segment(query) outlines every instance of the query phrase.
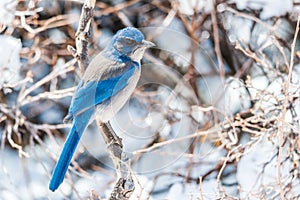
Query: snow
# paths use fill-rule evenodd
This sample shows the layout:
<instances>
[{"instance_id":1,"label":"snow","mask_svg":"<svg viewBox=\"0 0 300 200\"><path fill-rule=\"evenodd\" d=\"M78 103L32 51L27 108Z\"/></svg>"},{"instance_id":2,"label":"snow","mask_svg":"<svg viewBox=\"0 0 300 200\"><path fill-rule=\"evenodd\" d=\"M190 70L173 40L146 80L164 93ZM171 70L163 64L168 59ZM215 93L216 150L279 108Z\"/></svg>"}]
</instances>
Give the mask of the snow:
<instances>
[{"instance_id":1,"label":"snow","mask_svg":"<svg viewBox=\"0 0 300 200\"><path fill-rule=\"evenodd\" d=\"M229 2L237 4L236 5L238 10L242 10L251 9L260 11L261 10L260 14L260 18L264 20L268 19L272 17L277 17L285 15L287 13L291 13L293 10L293 0L232 0ZM209 0L180 0L178 1L179 5L179 10L182 14L189 15L193 15L195 11L198 12L210 13L212 9L213 3L215 1Z\"/></svg>"},{"instance_id":2,"label":"snow","mask_svg":"<svg viewBox=\"0 0 300 200\"><path fill-rule=\"evenodd\" d=\"M255 89L253 90L265 90L267 87L269 83L269 81L267 77L265 76L257 76L251 79L251 84ZM252 91L252 89L250 89L248 90ZM253 96L255 95L253 94L252 94Z\"/></svg>"},{"instance_id":3,"label":"snow","mask_svg":"<svg viewBox=\"0 0 300 200\"><path fill-rule=\"evenodd\" d=\"M50 35L49 39L50 39L52 43L57 44L62 44L66 42L66 37L65 33L57 29L53 29L49 31L49 35Z\"/></svg>"},{"instance_id":4,"label":"snow","mask_svg":"<svg viewBox=\"0 0 300 200\"><path fill-rule=\"evenodd\" d=\"M221 109L222 107L226 113L230 115L237 112L241 110L244 110L250 107L250 98L246 90L245 86L243 82L237 79L228 79L228 85L226 86L224 98L224 102L221 101L219 105Z\"/></svg>"},{"instance_id":5,"label":"snow","mask_svg":"<svg viewBox=\"0 0 300 200\"><path fill-rule=\"evenodd\" d=\"M184 26L180 20L175 17L168 26L164 28L160 27L151 27L143 28L142 31L149 34L158 33L156 36L154 41L161 51L159 57L163 58L170 57L173 61L177 65L183 68L183 69L187 69L190 64L191 58L192 57L191 44L195 45L195 53L194 51L195 59L195 67L199 73L211 73L216 66L215 65L212 58L210 56L210 52L205 51L211 48L211 43L207 42L201 45L193 41L187 34ZM156 20L162 20L161 18ZM181 41L179 42L173 42L175 41Z\"/></svg>"},{"instance_id":6,"label":"snow","mask_svg":"<svg viewBox=\"0 0 300 200\"><path fill-rule=\"evenodd\" d=\"M104 195L104 191L107 190L106 194L107 193L109 192L109 188L111 192L111 190L113 189L106 186L111 185L114 183L114 176L109 176L103 173L98 171L93 171L95 172L91 172L90 176L88 176L80 177L80 179L76 180L75 185L74 183L76 189L77 189L80 196L89 196L91 189L94 189L99 194ZM72 190L72 188L69 189ZM78 199L75 197L74 197L74 198Z\"/></svg>"},{"instance_id":7,"label":"snow","mask_svg":"<svg viewBox=\"0 0 300 200\"><path fill-rule=\"evenodd\" d=\"M204 113L201 108L195 105L191 107L191 115L196 122L197 120L197 123L201 123L201 121L205 121L204 118Z\"/></svg>"},{"instance_id":8,"label":"snow","mask_svg":"<svg viewBox=\"0 0 300 200\"><path fill-rule=\"evenodd\" d=\"M151 190L153 187L153 181L149 179L148 178L147 176L139 175L134 175L135 189L131 197L130 196L130 200L137 200L135 199L144 200L154 200L151 196L150 194Z\"/></svg>"},{"instance_id":9,"label":"snow","mask_svg":"<svg viewBox=\"0 0 300 200\"><path fill-rule=\"evenodd\" d=\"M11 149L7 148L1 151L0 180L1 178L0 188L1 186L0 196L5 199L36 199L41 198L46 196L49 191L47 187L44 186L48 184L40 184L43 183L48 183L49 179L45 171L44 167L48 165L49 161L49 157L45 153L40 146L36 146L35 152L39 152L39 157L35 157L33 152L28 147L24 150L33 156L29 158L20 158L17 152ZM44 166L43 167L41 164L42 161Z\"/></svg>"},{"instance_id":10,"label":"snow","mask_svg":"<svg viewBox=\"0 0 300 200\"><path fill-rule=\"evenodd\" d=\"M1 79L0 80L0 85L4 83L8 83L11 84L16 82L20 80L20 76L19 71L21 66L20 59L19 55L21 50L21 44L22 46L20 39L15 38L11 36L4 35L0 35L0 45L1 43L0 52L1 57L0 62L0 71L2 75Z\"/></svg>"},{"instance_id":11,"label":"snow","mask_svg":"<svg viewBox=\"0 0 300 200\"><path fill-rule=\"evenodd\" d=\"M1 197L4 199L15 200L19 200L20 198L15 194L11 191L6 190L2 190L0 193Z\"/></svg>"},{"instance_id":12,"label":"snow","mask_svg":"<svg viewBox=\"0 0 300 200\"><path fill-rule=\"evenodd\" d=\"M234 44L237 42L240 42L248 44L250 42L251 34L251 30L253 23L253 21L245 19L246 18L237 17L233 15L228 15L228 19L226 20L228 24L226 28L228 31L229 37L228 37L231 43Z\"/></svg>"},{"instance_id":13,"label":"snow","mask_svg":"<svg viewBox=\"0 0 300 200\"><path fill-rule=\"evenodd\" d=\"M194 183L184 183L186 184L179 183L175 183L170 189L165 199L176 200L181 200L186 199L193 200L204 199L202 200L218 199L220 196L217 191L217 183L215 179L211 179L213 180L204 181L202 184L201 193L200 195L200 186Z\"/></svg>"},{"instance_id":14,"label":"snow","mask_svg":"<svg viewBox=\"0 0 300 200\"><path fill-rule=\"evenodd\" d=\"M244 198L251 198L251 195L258 193L264 185L272 185L273 187L272 191L279 192L279 186L277 182L277 148L269 141L264 137L260 142L253 147L251 147L251 151L247 153L243 156L238 164L237 169L237 180L242 189L239 197ZM292 165L288 160L287 162L283 162L283 166L281 169L281 176L283 182L290 176L290 172ZM265 168L262 167L265 165Z\"/></svg>"},{"instance_id":15,"label":"snow","mask_svg":"<svg viewBox=\"0 0 300 200\"><path fill-rule=\"evenodd\" d=\"M179 11L184 14L189 15L193 15L195 10L197 11L201 11L205 13L210 13L212 9L213 5L213 1L211 0L180 0L178 1L179 5Z\"/></svg>"},{"instance_id":16,"label":"snow","mask_svg":"<svg viewBox=\"0 0 300 200\"><path fill-rule=\"evenodd\" d=\"M7 25L11 24L13 22L15 15L15 11L17 3L17 1L11 0L1 0L0 3L0 24Z\"/></svg>"},{"instance_id":17,"label":"snow","mask_svg":"<svg viewBox=\"0 0 300 200\"><path fill-rule=\"evenodd\" d=\"M261 10L260 14L260 18L264 20L273 17L277 17L285 15L287 13L292 12L293 6L293 1L291 0L231 0L231 2L235 3L237 7L237 9L242 10L248 9Z\"/></svg>"},{"instance_id":18,"label":"snow","mask_svg":"<svg viewBox=\"0 0 300 200\"><path fill-rule=\"evenodd\" d=\"M200 79L198 83L200 87L199 88L199 92L203 100L206 104L218 106L216 107L230 115L237 112L242 109L248 108L250 105L250 100L244 85L240 80L230 78L225 83L221 80L219 76L211 76L211 77Z\"/></svg>"},{"instance_id":19,"label":"snow","mask_svg":"<svg viewBox=\"0 0 300 200\"><path fill-rule=\"evenodd\" d=\"M96 158L100 158L108 155L105 142L104 141L102 136L99 132L99 130L95 122L86 129L81 139L80 146L79 148L83 148Z\"/></svg>"}]
</instances>

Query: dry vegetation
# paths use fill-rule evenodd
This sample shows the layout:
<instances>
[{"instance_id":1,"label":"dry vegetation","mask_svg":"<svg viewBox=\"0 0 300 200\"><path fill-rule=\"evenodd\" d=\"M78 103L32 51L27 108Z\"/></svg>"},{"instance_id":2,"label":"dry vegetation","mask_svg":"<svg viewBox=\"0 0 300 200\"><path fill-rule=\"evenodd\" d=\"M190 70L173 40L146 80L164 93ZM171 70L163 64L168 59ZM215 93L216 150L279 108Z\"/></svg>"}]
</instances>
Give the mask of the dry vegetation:
<instances>
[{"instance_id":1,"label":"dry vegetation","mask_svg":"<svg viewBox=\"0 0 300 200\"><path fill-rule=\"evenodd\" d=\"M299 60L300 56L298 39L299 20L297 14L289 13L284 16L261 20L258 11L250 9L241 11L235 5L226 0L216 1L210 12L205 12L203 8L194 9L194 13L190 15L181 12L179 1L132 0L120 2L114 5L112 1L96 1L94 17L91 23L91 37L88 48L88 55L91 56L102 50L98 41L104 30L114 33L119 29L127 26L168 28L175 20L181 24L191 43L189 51L191 55L186 66L182 66L176 62L172 53L167 54L158 46L147 53L144 62L162 64L167 70L174 69L180 75L178 79L166 80L154 74L151 79L161 79L178 94L182 95L180 89L182 83L191 87L184 87L190 95L183 96L191 112L183 114L190 117L192 125L197 129L192 133L187 133L177 138L167 138L158 133L149 144L133 152L133 161L137 162L145 153L183 141L191 141L188 150L183 154L192 161L186 167L185 173L168 173L169 176L179 177L183 183L195 183L199 185L200 190L195 192L203 198L201 186L207 179L216 178L218 185L217 196L221 199L238 199L243 189L238 180L226 185L226 178L236 175L241 159L259 145L271 145L274 150L269 161L262 163L256 178L258 189L248 194L247 198L272 199L299 199L300 157L299 121L300 107ZM27 1L17 0L14 19L10 25L0 25L1 35L12 36L21 40L22 44L20 55L22 66L20 72L22 79L13 83L6 82L0 84L0 119L1 149L11 148L17 151L21 159L35 159L41 162L34 149L38 146L42 146L53 161L57 159L45 142L45 138L55 141L57 137L65 138L65 131L70 125L62 123L74 90L74 84L81 75L76 60L68 50L68 45L75 47L76 32L82 4L77 1L43 1L33 0ZM205 159L196 162L192 159L197 155L197 150L205 142L213 146L215 151L225 152L224 157L219 157L209 170L194 177L193 169L205 164ZM199 81L218 76L224 85L216 99L208 102L200 91ZM230 112L219 104L228 94L227 86L232 90L241 88L245 91L239 99L246 104ZM239 38L233 39L236 29L228 25L237 18L250 24L250 42ZM202 72L196 60L199 45L216 64L212 64L209 72ZM139 88L135 94L136 98L149 103L149 109L160 109L166 105L157 108L157 103L150 97L155 95L147 90L147 86ZM276 182L264 184L262 180L270 164L276 167ZM168 108L164 120L171 125L177 124L176 109ZM160 32L147 32L147 38L155 42ZM230 194L223 188L229 185L237 189L235 194ZM258 38L263 34L268 35L266 41L259 43ZM198 121L193 115L196 109L203 117ZM95 169L91 165L81 166L85 170ZM83 172L79 166L73 164L74 169ZM259 82L255 82L261 77L264 81L264 86ZM163 173L152 180L155 184ZM97 195L94 190L91 198L96 199ZM238 82L237 86L232 87L231 82ZM50 171L45 168L45 172L49 177ZM0 70L4 70L6 66L0 66ZM156 193L154 185L151 193ZM157 87L150 85L152 91ZM55 34L64 35L55 38ZM283 172L287 167L288 173Z\"/></svg>"}]
</instances>

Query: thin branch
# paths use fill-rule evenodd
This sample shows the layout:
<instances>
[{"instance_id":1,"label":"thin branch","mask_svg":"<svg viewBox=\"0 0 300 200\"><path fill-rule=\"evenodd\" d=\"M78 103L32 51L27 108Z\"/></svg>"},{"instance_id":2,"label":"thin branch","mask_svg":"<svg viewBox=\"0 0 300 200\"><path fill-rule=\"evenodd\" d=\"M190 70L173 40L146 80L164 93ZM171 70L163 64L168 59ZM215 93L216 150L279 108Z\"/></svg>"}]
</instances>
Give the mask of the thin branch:
<instances>
[{"instance_id":1,"label":"thin branch","mask_svg":"<svg viewBox=\"0 0 300 200\"><path fill-rule=\"evenodd\" d=\"M77 15L71 14L63 15L59 15L46 20L42 26L34 29L29 25L27 24L26 19L27 12L25 12L27 11L18 13L20 16L20 20L22 27L30 33L34 35L36 35L39 33L47 30L53 28L65 26L76 22L78 20L76 16Z\"/></svg>"},{"instance_id":2,"label":"thin branch","mask_svg":"<svg viewBox=\"0 0 300 200\"><path fill-rule=\"evenodd\" d=\"M281 179L281 163L283 150L284 142L284 128L285 126L287 109L289 96L289 91L292 74L294 63L295 49L297 38L299 31L300 20L300 16L299 14L298 18L295 32L293 42L291 46L291 54L289 67L289 71L286 83L284 85L284 96L285 96L283 104L282 115L280 122L279 129L279 144L277 168L277 181L280 187L280 193L281 199L285 199L284 190Z\"/></svg>"},{"instance_id":3,"label":"thin branch","mask_svg":"<svg viewBox=\"0 0 300 200\"><path fill-rule=\"evenodd\" d=\"M27 104L42 100L43 99L52 99L52 100L64 98L68 96L72 96L75 89L75 87L73 87L69 88L60 90L56 90L49 92L44 92L32 97L24 99L20 104L20 106L23 106Z\"/></svg>"},{"instance_id":4,"label":"thin branch","mask_svg":"<svg viewBox=\"0 0 300 200\"><path fill-rule=\"evenodd\" d=\"M213 31L214 41L215 53L216 53L220 72L220 76L223 80L225 77L224 65L221 51L220 46L220 40L218 31L219 31L217 18L216 14L217 15L215 7L215 1L214 4L212 7L211 15Z\"/></svg>"},{"instance_id":5,"label":"thin branch","mask_svg":"<svg viewBox=\"0 0 300 200\"><path fill-rule=\"evenodd\" d=\"M50 81L54 78L61 75L71 71L74 70L73 64L75 63L75 60L71 60L58 69L53 70L52 72L39 81L37 82L29 88L24 91L25 92L20 92L18 99L18 101L21 105L21 103L25 98L27 96L32 92L44 84L49 82Z\"/></svg>"},{"instance_id":6,"label":"thin branch","mask_svg":"<svg viewBox=\"0 0 300 200\"><path fill-rule=\"evenodd\" d=\"M101 8L105 8L104 9L100 11L100 15L107 15L112 13L116 13L122 10L139 2L141 0L134 0L130 1L126 1L123 3L118 4L114 6L108 7L107 6L105 3L101 2L97 2L96 6Z\"/></svg>"},{"instance_id":7,"label":"thin branch","mask_svg":"<svg viewBox=\"0 0 300 200\"><path fill-rule=\"evenodd\" d=\"M212 134L218 132L217 127L213 127L212 129L205 131L197 131L196 133L189 135L173 139L164 141L165 142L156 143L151 146L150 147L135 151L131 154L135 155L137 154L146 153L152 151L160 147L177 142L183 141L189 139L195 138L201 136L205 136L209 134Z\"/></svg>"}]
</instances>

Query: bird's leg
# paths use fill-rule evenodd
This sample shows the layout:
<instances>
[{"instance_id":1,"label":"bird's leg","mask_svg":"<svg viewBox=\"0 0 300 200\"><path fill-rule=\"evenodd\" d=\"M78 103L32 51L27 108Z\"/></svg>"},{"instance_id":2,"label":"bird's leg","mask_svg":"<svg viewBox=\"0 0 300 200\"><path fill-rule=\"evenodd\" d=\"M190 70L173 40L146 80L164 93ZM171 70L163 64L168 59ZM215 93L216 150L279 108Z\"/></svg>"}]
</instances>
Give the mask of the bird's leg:
<instances>
[{"instance_id":1,"label":"bird's leg","mask_svg":"<svg viewBox=\"0 0 300 200\"><path fill-rule=\"evenodd\" d=\"M111 125L108 121L107 123L97 122L99 126L102 131L104 139L107 145L113 144L111 143L117 144L121 147L119 148L123 148L122 140L121 138L117 136L115 132L111 126Z\"/></svg>"},{"instance_id":2,"label":"bird's leg","mask_svg":"<svg viewBox=\"0 0 300 200\"><path fill-rule=\"evenodd\" d=\"M111 134L112 134L112 136L117 143L118 143L121 148L123 148L122 139L123 138L118 137L114 130L113 129L109 121L108 123L107 121L106 125L108 129L109 129Z\"/></svg>"}]
</instances>

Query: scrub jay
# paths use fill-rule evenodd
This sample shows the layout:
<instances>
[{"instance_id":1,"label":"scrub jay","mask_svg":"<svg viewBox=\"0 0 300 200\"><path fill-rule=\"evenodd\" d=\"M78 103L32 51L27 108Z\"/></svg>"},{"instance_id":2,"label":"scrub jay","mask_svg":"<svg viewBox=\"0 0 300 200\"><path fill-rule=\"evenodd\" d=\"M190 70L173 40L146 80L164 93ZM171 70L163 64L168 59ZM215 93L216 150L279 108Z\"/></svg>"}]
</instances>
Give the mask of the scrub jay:
<instances>
[{"instance_id":1,"label":"scrub jay","mask_svg":"<svg viewBox=\"0 0 300 200\"><path fill-rule=\"evenodd\" d=\"M63 181L65 175L75 150L82 135L89 123L93 121L95 117L100 121L104 123L109 121L123 106L133 92L139 79L141 70L140 65L140 61L146 49L153 46L153 43L145 40L143 34L135 28L131 27L127 27L117 32L112 39L109 45L91 61L78 85L71 102L67 116L65 117L65 121L72 121L72 127L67 138L60 156L52 175L49 186L50 190L55 191Z\"/></svg>"}]
</instances>

